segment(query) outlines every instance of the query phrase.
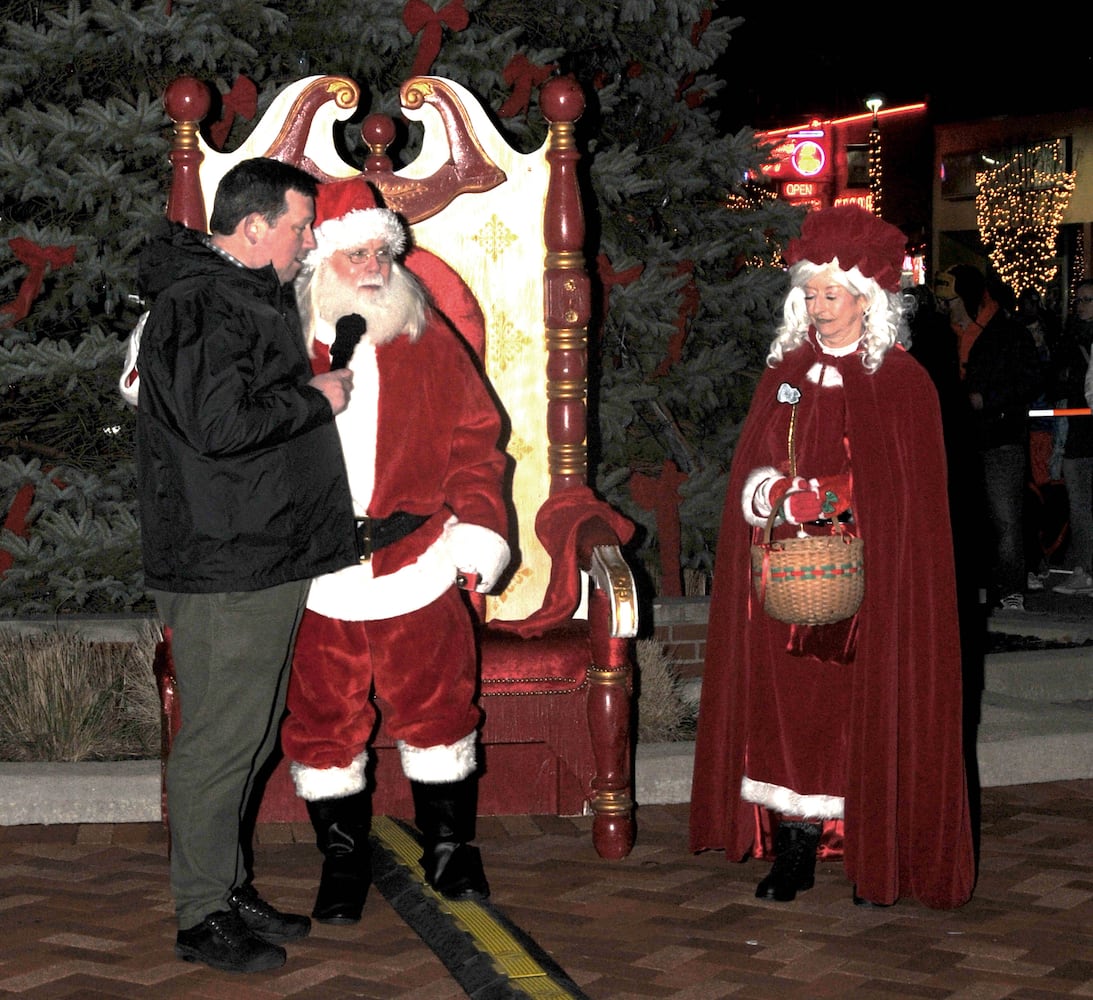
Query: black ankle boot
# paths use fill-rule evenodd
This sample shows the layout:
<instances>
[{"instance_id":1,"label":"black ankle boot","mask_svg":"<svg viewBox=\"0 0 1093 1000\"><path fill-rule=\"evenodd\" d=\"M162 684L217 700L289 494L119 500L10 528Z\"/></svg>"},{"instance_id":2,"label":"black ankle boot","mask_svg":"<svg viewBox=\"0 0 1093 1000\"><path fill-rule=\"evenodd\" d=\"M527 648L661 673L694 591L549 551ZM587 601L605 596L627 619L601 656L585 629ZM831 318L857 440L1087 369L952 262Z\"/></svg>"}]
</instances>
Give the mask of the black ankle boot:
<instances>
[{"instance_id":1,"label":"black ankle boot","mask_svg":"<svg viewBox=\"0 0 1093 1000\"><path fill-rule=\"evenodd\" d=\"M310 819L316 832L317 846L324 856L321 878L311 917L321 923L332 924L352 924L360 921L371 879L371 850L368 838L371 818L371 798L366 790L345 797L310 801L306 803Z\"/></svg>"},{"instance_id":2,"label":"black ankle boot","mask_svg":"<svg viewBox=\"0 0 1093 1000\"><path fill-rule=\"evenodd\" d=\"M775 861L770 872L757 886L755 897L784 902L794 901L797 893L813 887L816 861L816 852L821 834L821 825L802 822L781 822L774 840Z\"/></svg>"},{"instance_id":3,"label":"black ankle boot","mask_svg":"<svg viewBox=\"0 0 1093 1000\"><path fill-rule=\"evenodd\" d=\"M427 883L448 899L489 898L489 889L478 848L468 844L475 834L477 777L472 775L458 782L431 785L411 780L415 812L415 822L423 838L423 853L421 861Z\"/></svg>"}]
</instances>

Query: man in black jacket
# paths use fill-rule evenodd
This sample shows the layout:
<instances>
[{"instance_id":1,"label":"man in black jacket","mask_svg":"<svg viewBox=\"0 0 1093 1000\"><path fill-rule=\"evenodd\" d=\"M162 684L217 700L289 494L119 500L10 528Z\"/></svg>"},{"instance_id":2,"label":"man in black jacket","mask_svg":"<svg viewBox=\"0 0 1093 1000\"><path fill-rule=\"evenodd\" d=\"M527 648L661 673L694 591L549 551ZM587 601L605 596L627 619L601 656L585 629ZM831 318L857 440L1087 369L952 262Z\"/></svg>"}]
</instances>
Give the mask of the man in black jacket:
<instances>
[{"instance_id":1,"label":"man in black jacket","mask_svg":"<svg viewBox=\"0 0 1093 1000\"><path fill-rule=\"evenodd\" d=\"M311 579L356 562L353 510L334 418L348 403L352 375L346 370L311 376L291 282L313 246L315 181L307 174L273 159L243 160L222 178L215 197L209 236L178 227L149 245L140 260L140 289L150 309L140 344L137 448L144 575L171 638L182 720L168 760L166 782L172 834L171 883L179 929L175 949L178 957L234 972L278 968L287 956L278 943L308 934L309 918L279 912L259 897L246 870L239 829L259 771L276 745L294 640Z\"/></svg>"}]
</instances>

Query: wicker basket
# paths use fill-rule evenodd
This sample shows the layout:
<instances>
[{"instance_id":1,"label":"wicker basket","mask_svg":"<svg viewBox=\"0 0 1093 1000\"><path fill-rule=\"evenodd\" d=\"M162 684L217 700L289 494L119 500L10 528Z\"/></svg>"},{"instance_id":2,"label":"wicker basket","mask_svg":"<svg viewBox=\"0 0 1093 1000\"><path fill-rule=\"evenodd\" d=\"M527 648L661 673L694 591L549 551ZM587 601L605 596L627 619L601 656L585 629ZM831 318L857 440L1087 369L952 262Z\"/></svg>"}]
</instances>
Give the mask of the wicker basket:
<instances>
[{"instance_id":1,"label":"wicker basket","mask_svg":"<svg viewBox=\"0 0 1093 1000\"><path fill-rule=\"evenodd\" d=\"M771 540L773 524L779 512L777 508L769 517L761 538L751 546L752 581L767 614L774 619L791 624L814 625L834 623L853 616L860 606L864 591L863 541L836 525L831 534Z\"/></svg>"}]
</instances>

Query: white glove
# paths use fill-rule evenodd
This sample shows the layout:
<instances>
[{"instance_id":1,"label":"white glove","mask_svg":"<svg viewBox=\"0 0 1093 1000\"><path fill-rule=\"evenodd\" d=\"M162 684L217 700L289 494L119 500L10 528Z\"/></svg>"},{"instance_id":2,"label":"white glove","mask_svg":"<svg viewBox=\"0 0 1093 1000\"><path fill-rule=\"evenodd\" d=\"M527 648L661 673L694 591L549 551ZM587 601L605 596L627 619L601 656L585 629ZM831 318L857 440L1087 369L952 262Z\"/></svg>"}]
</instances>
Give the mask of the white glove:
<instances>
[{"instance_id":1,"label":"white glove","mask_svg":"<svg viewBox=\"0 0 1093 1000\"><path fill-rule=\"evenodd\" d=\"M748 474L742 492L742 508L745 520L748 524L758 527L764 527L772 511L771 495L775 487L780 487L776 495L780 496L789 490L807 490L811 488L806 480L797 476L791 483L788 477L773 467L758 467Z\"/></svg>"},{"instance_id":2,"label":"white glove","mask_svg":"<svg viewBox=\"0 0 1093 1000\"><path fill-rule=\"evenodd\" d=\"M483 526L455 521L445 528L443 538L452 561L459 575L479 578L473 589L478 593L488 593L495 585L510 559L510 547L502 536Z\"/></svg>"}]
</instances>

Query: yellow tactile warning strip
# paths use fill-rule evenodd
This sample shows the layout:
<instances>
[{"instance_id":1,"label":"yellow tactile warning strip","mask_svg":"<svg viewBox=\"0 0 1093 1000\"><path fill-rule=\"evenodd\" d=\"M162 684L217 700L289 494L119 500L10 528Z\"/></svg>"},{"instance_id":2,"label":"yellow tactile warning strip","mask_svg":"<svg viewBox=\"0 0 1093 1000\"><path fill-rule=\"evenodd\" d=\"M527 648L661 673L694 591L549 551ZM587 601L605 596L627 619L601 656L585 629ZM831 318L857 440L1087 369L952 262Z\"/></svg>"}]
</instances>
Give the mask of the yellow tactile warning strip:
<instances>
[{"instance_id":1,"label":"yellow tactile warning strip","mask_svg":"<svg viewBox=\"0 0 1093 1000\"><path fill-rule=\"evenodd\" d=\"M470 996L492 981L491 996L498 996L498 982L508 981L509 997L532 997L541 1000L589 1000L529 937L509 922L491 903L468 900L448 900L431 889L425 882L420 862L421 846L412 832L389 816L376 817L372 823L374 880L376 887L445 964Z\"/></svg>"}]
</instances>

